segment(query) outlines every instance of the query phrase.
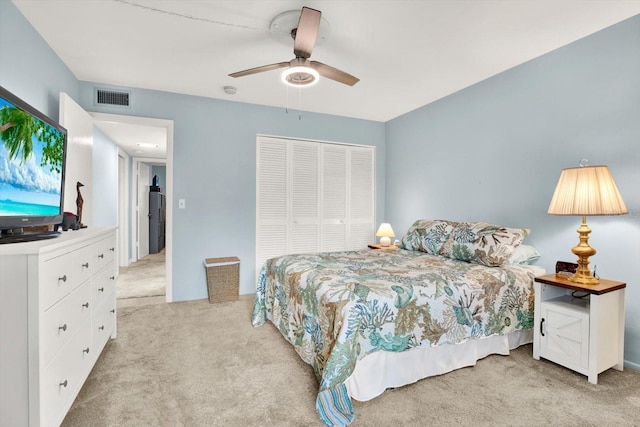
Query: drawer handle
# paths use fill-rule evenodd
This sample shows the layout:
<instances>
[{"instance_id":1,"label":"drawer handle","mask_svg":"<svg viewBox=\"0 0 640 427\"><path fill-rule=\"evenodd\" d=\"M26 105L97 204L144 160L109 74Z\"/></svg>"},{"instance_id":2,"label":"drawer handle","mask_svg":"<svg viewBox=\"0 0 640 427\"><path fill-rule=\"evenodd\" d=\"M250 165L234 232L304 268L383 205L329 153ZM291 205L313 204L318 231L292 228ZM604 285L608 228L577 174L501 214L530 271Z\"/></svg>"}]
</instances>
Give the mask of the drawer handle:
<instances>
[{"instance_id":1,"label":"drawer handle","mask_svg":"<svg viewBox=\"0 0 640 427\"><path fill-rule=\"evenodd\" d=\"M116 251L115 250L114 246L113 248L112 246L109 250L112 252Z\"/></svg>"},{"instance_id":2,"label":"drawer handle","mask_svg":"<svg viewBox=\"0 0 640 427\"><path fill-rule=\"evenodd\" d=\"M545 336L544 332L543 331L543 325L545 320L546 319L542 318L540 324L540 332L541 336Z\"/></svg>"},{"instance_id":3,"label":"drawer handle","mask_svg":"<svg viewBox=\"0 0 640 427\"><path fill-rule=\"evenodd\" d=\"M58 278L58 281L66 282L67 281L67 277L68 276L64 275L63 276Z\"/></svg>"},{"instance_id":4,"label":"drawer handle","mask_svg":"<svg viewBox=\"0 0 640 427\"><path fill-rule=\"evenodd\" d=\"M97 289L99 290L97 291L104 292L104 287L102 287Z\"/></svg>"},{"instance_id":5,"label":"drawer handle","mask_svg":"<svg viewBox=\"0 0 640 427\"><path fill-rule=\"evenodd\" d=\"M110 276L110 280L115 280L115 276Z\"/></svg>"},{"instance_id":6,"label":"drawer handle","mask_svg":"<svg viewBox=\"0 0 640 427\"><path fill-rule=\"evenodd\" d=\"M61 327L60 325L58 329L64 331L68 330L67 329L67 324L63 324Z\"/></svg>"},{"instance_id":7,"label":"drawer handle","mask_svg":"<svg viewBox=\"0 0 640 427\"><path fill-rule=\"evenodd\" d=\"M82 304L82 307L88 308L89 306L89 302L85 302L87 303Z\"/></svg>"},{"instance_id":8,"label":"drawer handle","mask_svg":"<svg viewBox=\"0 0 640 427\"><path fill-rule=\"evenodd\" d=\"M100 254L99 256L98 254L98 258L103 259L104 258L104 254Z\"/></svg>"},{"instance_id":9,"label":"drawer handle","mask_svg":"<svg viewBox=\"0 0 640 427\"><path fill-rule=\"evenodd\" d=\"M101 326L97 328L102 331L104 330L104 325L101 325Z\"/></svg>"},{"instance_id":10,"label":"drawer handle","mask_svg":"<svg viewBox=\"0 0 640 427\"><path fill-rule=\"evenodd\" d=\"M90 349L88 347L84 349L83 348L83 353L87 353L88 354Z\"/></svg>"},{"instance_id":11,"label":"drawer handle","mask_svg":"<svg viewBox=\"0 0 640 427\"><path fill-rule=\"evenodd\" d=\"M110 313L115 314L115 309L111 309L113 310L110 310Z\"/></svg>"},{"instance_id":12,"label":"drawer handle","mask_svg":"<svg viewBox=\"0 0 640 427\"><path fill-rule=\"evenodd\" d=\"M83 264L82 265L83 268L87 268L89 267L89 263L88 262Z\"/></svg>"},{"instance_id":13,"label":"drawer handle","mask_svg":"<svg viewBox=\"0 0 640 427\"><path fill-rule=\"evenodd\" d=\"M62 381L64 382L59 383L59 386L66 388L68 384L68 381L66 380Z\"/></svg>"}]
</instances>

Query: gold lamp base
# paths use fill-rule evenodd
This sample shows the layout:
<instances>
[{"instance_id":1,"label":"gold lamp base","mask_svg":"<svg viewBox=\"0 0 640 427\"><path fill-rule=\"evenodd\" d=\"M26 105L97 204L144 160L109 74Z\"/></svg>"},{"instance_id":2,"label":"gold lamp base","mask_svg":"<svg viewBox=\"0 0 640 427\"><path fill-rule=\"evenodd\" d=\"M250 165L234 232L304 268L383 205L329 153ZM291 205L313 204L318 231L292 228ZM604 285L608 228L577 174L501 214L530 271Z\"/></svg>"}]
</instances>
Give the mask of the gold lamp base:
<instances>
[{"instance_id":1,"label":"gold lamp base","mask_svg":"<svg viewBox=\"0 0 640 427\"><path fill-rule=\"evenodd\" d=\"M576 273L569 277L569 280L578 283L585 285L596 285L599 283L599 279L592 274L588 266L589 264L589 257L596 254L596 250L588 245L588 237L591 232L590 228L586 225L586 216L582 215L582 223L577 231L579 234L579 244L572 248L572 252L578 257L578 268Z\"/></svg>"}]
</instances>

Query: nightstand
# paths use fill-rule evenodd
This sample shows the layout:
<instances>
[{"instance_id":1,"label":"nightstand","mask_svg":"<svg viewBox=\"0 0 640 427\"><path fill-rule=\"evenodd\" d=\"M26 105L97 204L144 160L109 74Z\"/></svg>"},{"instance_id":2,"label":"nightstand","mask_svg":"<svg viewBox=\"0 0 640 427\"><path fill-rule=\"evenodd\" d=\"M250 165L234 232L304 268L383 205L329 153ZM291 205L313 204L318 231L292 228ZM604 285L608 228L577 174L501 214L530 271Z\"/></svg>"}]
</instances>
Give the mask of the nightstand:
<instances>
[{"instance_id":1,"label":"nightstand","mask_svg":"<svg viewBox=\"0 0 640 427\"><path fill-rule=\"evenodd\" d=\"M369 244L368 247L372 249L397 249L398 247L397 245L381 246L383 245L377 244Z\"/></svg>"},{"instance_id":2,"label":"nightstand","mask_svg":"<svg viewBox=\"0 0 640 427\"><path fill-rule=\"evenodd\" d=\"M603 279L596 285L583 285L569 281L567 277L556 274L551 274L534 278L535 298L533 356L537 361L541 357L573 370L587 376L590 383L597 384L597 375L610 367L622 371L623 367L625 307L625 283ZM585 294L585 298L575 298L572 293L581 296Z\"/></svg>"}]
</instances>

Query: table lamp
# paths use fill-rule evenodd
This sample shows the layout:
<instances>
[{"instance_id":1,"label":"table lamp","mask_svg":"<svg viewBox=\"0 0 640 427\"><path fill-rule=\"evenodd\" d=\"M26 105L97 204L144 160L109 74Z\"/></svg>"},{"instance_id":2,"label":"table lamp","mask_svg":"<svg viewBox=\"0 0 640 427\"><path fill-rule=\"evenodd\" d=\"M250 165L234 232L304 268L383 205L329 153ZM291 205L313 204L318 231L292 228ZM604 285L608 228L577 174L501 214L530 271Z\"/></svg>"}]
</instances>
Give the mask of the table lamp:
<instances>
[{"instance_id":1,"label":"table lamp","mask_svg":"<svg viewBox=\"0 0 640 427\"><path fill-rule=\"evenodd\" d=\"M588 237L591 231L586 222L586 216L593 215L619 215L629 213L607 166L582 166L580 167L563 169L559 179L548 210L548 214L557 215L575 215L582 216L582 225L578 228L579 240L578 245L572 248L572 252L578 257L578 268L575 274L569 277L571 281L585 285L595 285L599 283L599 279L592 274L589 268L589 257L596 254L596 250L588 245Z\"/></svg>"},{"instance_id":2,"label":"table lamp","mask_svg":"<svg viewBox=\"0 0 640 427\"><path fill-rule=\"evenodd\" d=\"M377 231L376 236L380 238L380 245L384 247L389 247L391 242L390 238L395 236L391 226L389 223L382 223Z\"/></svg>"}]
</instances>

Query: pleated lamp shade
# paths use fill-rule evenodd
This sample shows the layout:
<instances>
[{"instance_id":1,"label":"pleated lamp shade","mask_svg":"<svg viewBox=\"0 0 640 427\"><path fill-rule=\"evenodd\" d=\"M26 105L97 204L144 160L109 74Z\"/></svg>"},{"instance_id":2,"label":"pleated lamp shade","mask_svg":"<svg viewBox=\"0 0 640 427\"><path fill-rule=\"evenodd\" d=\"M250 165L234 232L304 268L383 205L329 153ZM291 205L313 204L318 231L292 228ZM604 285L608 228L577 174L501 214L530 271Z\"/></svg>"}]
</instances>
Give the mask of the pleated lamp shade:
<instances>
[{"instance_id":1,"label":"pleated lamp shade","mask_svg":"<svg viewBox=\"0 0 640 427\"><path fill-rule=\"evenodd\" d=\"M580 215L584 216L599 215L619 215L628 213L627 208L619 192L607 166L587 166L563 169L548 209L548 214L557 215Z\"/></svg>"}]
</instances>

